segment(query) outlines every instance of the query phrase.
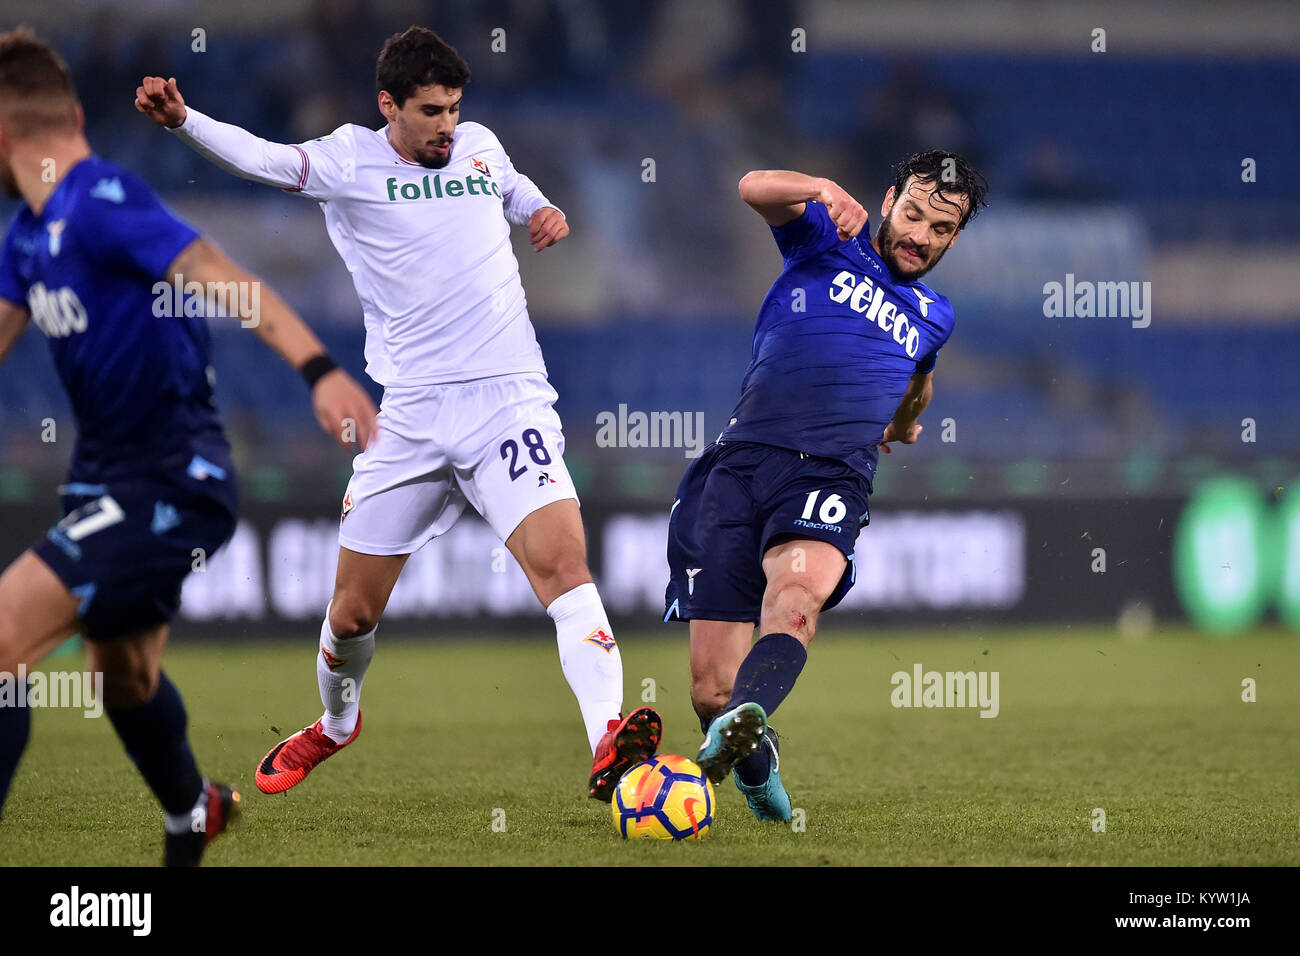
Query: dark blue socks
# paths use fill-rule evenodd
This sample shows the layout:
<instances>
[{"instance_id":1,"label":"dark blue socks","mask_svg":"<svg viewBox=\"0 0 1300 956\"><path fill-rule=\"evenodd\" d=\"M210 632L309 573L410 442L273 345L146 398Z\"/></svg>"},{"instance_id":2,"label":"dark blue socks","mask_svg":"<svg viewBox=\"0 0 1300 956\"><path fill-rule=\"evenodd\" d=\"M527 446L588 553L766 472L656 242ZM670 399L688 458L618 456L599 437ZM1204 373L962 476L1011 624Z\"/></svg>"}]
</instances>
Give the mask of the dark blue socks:
<instances>
[{"instance_id":1,"label":"dark blue socks","mask_svg":"<svg viewBox=\"0 0 1300 956\"><path fill-rule=\"evenodd\" d=\"M789 694L807 659L807 652L803 644L789 634L774 633L762 637L753 647L740 666L733 687L731 698L725 706L724 712L746 702L757 702L770 717Z\"/></svg>"},{"instance_id":2,"label":"dark blue socks","mask_svg":"<svg viewBox=\"0 0 1300 956\"><path fill-rule=\"evenodd\" d=\"M762 706L769 718L790 693L807 660L807 652L803 644L789 634L775 633L764 636L756 643L739 668L730 700L724 707L724 713L746 702L754 702ZM747 785L754 786L765 782L770 774L771 748L764 744L754 753L735 766L740 780Z\"/></svg>"},{"instance_id":3,"label":"dark blue socks","mask_svg":"<svg viewBox=\"0 0 1300 956\"><path fill-rule=\"evenodd\" d=\"M17 677L8 674L5 701L0 707L0 815L2 817L5 799L30 733L30 709L26 706L16 706L18 695Z\"/></svg>"},{"instance_id":4,"label":"dark blue socks","mask_svg":"<svg viewBox=\"0 0 1300 956\"><path fill-rule=\"evenodd\" d=\"M197 802L203 784L186 736L187 719L182 700L176 688L164 674L160 674L159 685L153 698L141 706L130 709L107 708L107 713L127 752L168 814L190 813Z\"/></svg>"}]
</instances>

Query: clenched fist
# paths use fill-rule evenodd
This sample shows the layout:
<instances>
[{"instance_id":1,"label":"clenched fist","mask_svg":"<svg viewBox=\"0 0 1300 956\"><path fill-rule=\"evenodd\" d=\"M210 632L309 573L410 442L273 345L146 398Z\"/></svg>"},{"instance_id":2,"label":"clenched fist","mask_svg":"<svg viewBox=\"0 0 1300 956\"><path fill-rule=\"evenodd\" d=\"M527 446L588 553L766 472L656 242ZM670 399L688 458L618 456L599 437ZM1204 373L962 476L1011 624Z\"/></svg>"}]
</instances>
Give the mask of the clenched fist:
<instances>
[{"instance_id":1,"label":"clenched fist","mask_svg":"<svg viewBox=\"0 0 1300 956\"><path fill-rule=\"evenodd\" d=\"M161 77L145 77L136 92L135 108L160 125L169 128L176 128L184 123L186 116L186 108L174 77L164 81Z\"/></svg>"},{"instance_id":2,"label":"clenched fist","mask_svg":"<svg viewBox=\"0 0 1300 956\"><path fill-rule=\"evenodd\" d=\"M826 207L828 215L836 227L838 238L843 241L858 235L868 222L868 214L864 208L838 184L828 180L817 199Z\"/></svg>"},{"instance_id":3,"label":"clenched fist","mask_svg":"<svg viewBox=\"0 0 1300 956\"><path fill-rule=\"evenodd\" d=\"M888 443L894 441L909 444L917 442L924 427L918 423L913 422L904 429L897 426L892 420L886 427L878 448L888 454L893 453Z\"/></svg>"},{"instance_id":4,"label":"clenched fist","mask_svg":"<svg viewBox=\"0 0 1300 956\"><path fill-rule=\"evenodd\" d=\"M541 207L531 217L529 223L529 239L533 246L535 253L557 243L569 235L569 228L563 214L555 207Z\"/></svg>"}]
</instances>

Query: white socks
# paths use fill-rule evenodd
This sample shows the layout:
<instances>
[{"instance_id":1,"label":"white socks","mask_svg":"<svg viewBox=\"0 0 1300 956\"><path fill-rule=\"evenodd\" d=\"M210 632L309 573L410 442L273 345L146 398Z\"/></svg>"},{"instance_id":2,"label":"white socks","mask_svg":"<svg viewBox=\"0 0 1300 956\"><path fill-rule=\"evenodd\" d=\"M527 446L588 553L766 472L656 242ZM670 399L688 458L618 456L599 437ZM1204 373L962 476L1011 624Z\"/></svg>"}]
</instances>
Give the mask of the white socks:
<instances>
[{"instance_id":1,"label":"white socks","mask_svg":"<svg viewBox=\"0 0 1300 956\"><path fill-rule=\"evenodd\" d=\"M622 700L623 680L621 657L596 587L593 583L585 583L563 594L547 607L547 613L555 621L560 662L565 677L577 698L593 754L611 719L618 719Z\"/></svg>"},{"instance_id":2,"label":"white socks","mask_svg":"<svg viewBox=\"0 0 1300 956\"><path fill-rule=\"evenodd\" d=\"M317 659L318 688L325 711L322 721L322 729L326 736L340 744L346 741L354 732L359 714L359 701L364 676L374 654L375 630L353 638L341 639L332 634L328 610L322 627Z\"/></svg>"},{"instance_id":3,"label":"white socks","mask_svg":"<svg viewBox=\"0 0 1300 956\"><path fill-rule=\"evenodd\" d=\"M621 656L595 585L588 582L560 596L546 609L556 626L558 651L562 670L578 702L593 754L611 719L619 719L623 687ZM325 735L339 744L347 740L355 730L364 675L374 655L375 631L354 638L340 639L333 634L327 613L322 626L317 661L318 686L325 711L321 724Z\"/></svg>"}]
</instances>

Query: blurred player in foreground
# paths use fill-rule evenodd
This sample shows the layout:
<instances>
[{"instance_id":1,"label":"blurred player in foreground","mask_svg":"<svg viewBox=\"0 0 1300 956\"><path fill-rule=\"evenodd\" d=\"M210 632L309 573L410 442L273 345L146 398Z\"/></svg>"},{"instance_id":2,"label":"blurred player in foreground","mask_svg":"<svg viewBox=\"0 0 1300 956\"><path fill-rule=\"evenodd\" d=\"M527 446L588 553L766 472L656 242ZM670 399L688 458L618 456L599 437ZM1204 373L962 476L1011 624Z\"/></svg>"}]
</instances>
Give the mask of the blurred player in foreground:
<instances>
[{"instance_id":1,"label":"blurred player in foreground","mask_svg":"<svg viewBox=\"0 0 1300 956\"><path fill-rule=\"evenodd\" d=\"M779 741L767 719L790 692L805 663L820 611L837 605L854 583L854 544L866 522L878 448L890 452L888 442L914 443L923 430L917 419L930 401L936 355L951 333L955 317L949 301L918 281L936 265L983 203L987 185L960 155L932 149L904 160L881 206L882 223L873 241L859 237L869 218L859 203L832 181L787 171L752 171L739 182L740 196L769 224L785 264L759 310L751 361L738 404L720 438L687 468L672 507L667 548L670 570L665 619L689 621L693 704L706 735L696 760L717 784L733 769L738 787L758 819L790 820L791 804L779 774Z\"/></svg>"},{"instance_id":2,"label":"blurred player in foreground","mask_svg":"<svg viewBox=\"0 0 1300 956\"><path fill-rule=\"evenodd\" d=\"M164 644L196 551L208 557L226 542L235 528L237 495L229 448L213 404L206 319L159 309L155 283L170 283L257 284L256 280L166 209L142 180L93 154L84 136L84 118L67 67L54 50L22 29L0 35L0 180L9 196L24 200L0 250L0 360L32 321L44 333L76 416L78 436L62 498L65 517L0 575L0 683L0 797L1 807L29 734L30 714L15 676L75 632L89 641L92 672L102 673L105 708L117 733L164 810L166 865L197 865L207 844L227 827L240 802L236 791L201 777L188 742L182 697L160 669ZM294 367L307 366L324 348L303 322L269 289L261 288L259 315L243 316L265 343ZM357 383L339 370L316 381L311 394L319 422L336 437L350 418L363 443L375 427L375 406Z\"/></svg>"},{"instance_id":3,"label":"blurred player in foreground","mask_svg":"<svg viewBox=\"0 0 1300 956\"><path fill-rule=\"evenodd\" d=\"M316 675L325 712L320 720L272 748L256 771L256 784L266 793L282 792L300 783L316 765L356 739L361 729L360 690L374 652L376 628L408 556L452 527L468 503L480 512L517 560L556 628L562 670L578 701L593 755L588 794L608 802L621 774L656 751L661 732L660 716L647 707L621 717L623 682L620 652L586 561L585 534L574 487L563 460L564 439L510 243L510 224L527 225L535 252L555 244L570 233L563 214L513 164L495 135L480 123L457 123L469 69L463 58L432 31L414 26L387 41L377 61L377 105L387 124L377 130L348 124L319 139L297 145L274 144L187 107L173 78L146 77L137 92L136 107L210 160L236 175L306 196L321 203L330 237L353 277L365 317L367 372L384 387L378 440L354 461L354 473L343 498L335 588L320 634Z\"/></svg>"}]
</instances>

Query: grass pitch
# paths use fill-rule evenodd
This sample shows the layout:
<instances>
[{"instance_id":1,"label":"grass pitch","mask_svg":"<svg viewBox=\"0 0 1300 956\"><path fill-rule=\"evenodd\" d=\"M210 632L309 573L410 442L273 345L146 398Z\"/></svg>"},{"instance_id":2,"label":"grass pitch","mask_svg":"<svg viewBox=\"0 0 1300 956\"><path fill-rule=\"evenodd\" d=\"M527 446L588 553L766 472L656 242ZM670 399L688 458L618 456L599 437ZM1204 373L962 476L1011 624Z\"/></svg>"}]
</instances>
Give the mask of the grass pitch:
<instances>
[{"instance_id":1,"label":"grass pitch","mask_svg":"<svg viewBox=\"0 0 1300 956\"><path fill-rule=\"evenodd\" d=\"M400 640L383 636L365 686L363 735L288 794L266 797L252 784L255 765L269 746L319 716L311 633L291 645L174 645L165 664L189 709L191 739L205 774L237 785L246 799L241 824L209 849L207 865L648 864L1300 865L1300 762L1295 759L1300 693L1300 637L1275 630L1223 642L1167 628L1142 641L1123 640L1107 629L1072 628L938 634L911 631L823 632L795 691L773 721L783 735L783 775L807 828L757 823L730 781L720 787L715 827L701 844L624 843L614 832L608 807L584 797L591 756L551 640ZM161 856L161 814L105 719L85 719L78 710L35 711L32 738L0 824L0 864L155 865ZM629 708L651 687L666 723L663 751L693 756L700 736L689 701L684 627L668 634L620 632ZM926 671L998 671L1001 713L987 720L974 709L900 709L892 706L890 676L920 663ZM50 670L82 667L75 655L45 663ZM1243 702L1243 678L1255 679L1257 702ZM1093 829L1098 807L1105 812L1105 832Z\"/></svg>"}]
</instances>

